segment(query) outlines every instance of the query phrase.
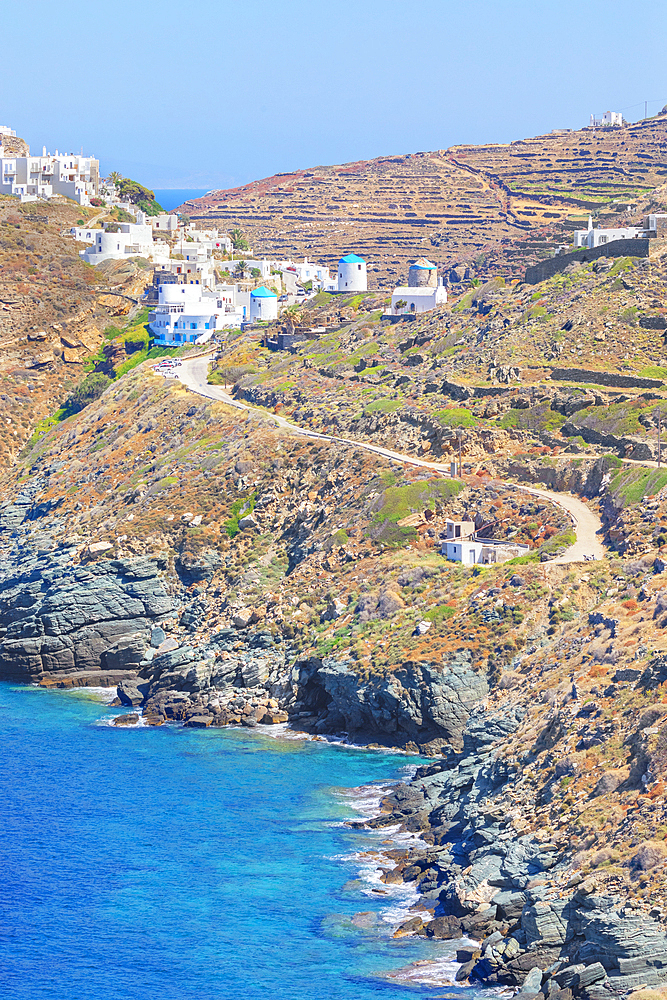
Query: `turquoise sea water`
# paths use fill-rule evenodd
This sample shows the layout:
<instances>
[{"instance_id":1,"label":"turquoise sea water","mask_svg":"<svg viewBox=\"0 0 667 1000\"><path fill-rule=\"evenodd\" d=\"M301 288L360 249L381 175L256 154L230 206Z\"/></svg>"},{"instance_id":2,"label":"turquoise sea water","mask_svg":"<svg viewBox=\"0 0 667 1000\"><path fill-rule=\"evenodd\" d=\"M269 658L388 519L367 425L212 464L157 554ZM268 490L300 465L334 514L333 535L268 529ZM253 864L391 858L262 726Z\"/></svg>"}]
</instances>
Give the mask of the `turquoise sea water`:
<instances>
[{"instance_id":1,"label":"turquoise sea water","mask_svg":"<svg viewBox=\"0 0 667 1000\"><path fill-rule=\"evenodd\" d=\"M199 198L206 194L208 189L155 189L154 194L157 201L166 212L171 212L181 205L187 200Z\"/></svg>"},{"instance_id":2,"label":"turquoise sea water","mask_svg":"<svg viewBox=\"0 0 667 1000\"><path fill-rule=\"evenodd\" d=\"M352 1000L442 997L452 987L388 980L384 974L419 960L446 962L456 944L392 939L383 914L407 904L405 887L392 888L389 897L373 893L373 862L358 858L359 852L382 849L380 835L349 830L340 821L355 814L347 788L396 778L411 761L403 756L308 741L279 739L245 730L198 731L174 727L113 728L106 721L118 713L78 692L53 692L0 685L0 996L20 1000L238 1000ZM455 989L463 1000L470 991Z\"/></svg>"}]
</instances>

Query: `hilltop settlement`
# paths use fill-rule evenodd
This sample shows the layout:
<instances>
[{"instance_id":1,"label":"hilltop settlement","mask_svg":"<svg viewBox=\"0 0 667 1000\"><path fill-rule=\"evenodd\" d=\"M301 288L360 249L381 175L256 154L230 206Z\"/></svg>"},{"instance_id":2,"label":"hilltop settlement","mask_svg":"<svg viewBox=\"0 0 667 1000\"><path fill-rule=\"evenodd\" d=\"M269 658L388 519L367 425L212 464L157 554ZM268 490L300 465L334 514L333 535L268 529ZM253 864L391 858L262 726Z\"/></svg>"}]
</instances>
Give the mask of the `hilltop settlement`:
<instances>
[{"instance_id":1,"label":"hilltop settlement","mask_svg":"<svg viewBox=\"0 0 667 1000\"><path fill-rule=\"evenodd\" d=\"M52 688L112 688L119 726L288 726L314 739L336 738L420 756L414 776L387 792L376 817L358 825L415 835L393 841L379 864L384 884L410 883L416 891L411 913L392 932L457 942L456 981L514 990L524 1000L606 1000L610 995L657 1000L667 987L667 331L667 111L630 126L612 111L577 131L562 130L505 145L468 146L278 175L163 211L150 188L116 174L102 179L94 157L31 152L10 127L0 127L0 679Z\"/></svg>"}]
</instances>

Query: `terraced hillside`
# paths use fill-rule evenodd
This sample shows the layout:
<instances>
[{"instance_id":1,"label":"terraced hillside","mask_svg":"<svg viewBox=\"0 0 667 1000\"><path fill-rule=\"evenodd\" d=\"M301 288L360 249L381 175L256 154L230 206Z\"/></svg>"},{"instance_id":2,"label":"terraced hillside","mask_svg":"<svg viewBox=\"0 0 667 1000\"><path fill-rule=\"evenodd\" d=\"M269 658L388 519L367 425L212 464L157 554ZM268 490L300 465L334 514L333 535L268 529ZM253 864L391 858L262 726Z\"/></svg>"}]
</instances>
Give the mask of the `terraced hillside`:
<instances>
[{"instance_id":1,"label":"terraced hillside","mask_svg":"<svg viewBox=\"0 0 667 1000\"><path fill-rule=\"evenodd\" d=\"M507 274L517 274L565 238L593 211L606 219L640 212L667 178L667 114L643 122L614 129L585 129L569 133L540 136L503 145L464 146L280 174L233 189L215 192L182 207L195 221L243 227L258 254L277 257L306 255L331 264L351 248L368 258L371 285L384 288L406 274L408 261L424 252L447 270L460 263L472 265L481 276L502 266Z\"/></svg>"}]
</instances>

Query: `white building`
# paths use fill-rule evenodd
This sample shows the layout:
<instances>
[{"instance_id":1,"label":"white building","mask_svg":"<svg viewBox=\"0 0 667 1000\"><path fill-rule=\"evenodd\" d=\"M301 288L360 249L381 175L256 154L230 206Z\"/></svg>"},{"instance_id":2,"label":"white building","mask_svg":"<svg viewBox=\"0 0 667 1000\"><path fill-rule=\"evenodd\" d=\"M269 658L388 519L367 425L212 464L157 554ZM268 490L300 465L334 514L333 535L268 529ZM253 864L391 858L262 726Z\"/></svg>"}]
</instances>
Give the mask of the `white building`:
<instances>
[{"instance_id":1,"label":"white building","mask_svg":"<svg viewBox=\"0 0 667 1000\"><path fill-rule=\"evenodd\" d=\"M216 229L204 230L197 229L192 223L185 230L185 235L198 243L204 246L212 252L217 251L231 254L233 250L233 243L230 237Z\"/></svg>"},{"instance_id":2,"label":"white building","mask_svg":"<svg viewBox=\"0 0 667 1000\"><path fill-rule=\"evenodd\" d=\"M150 221L152 226L153 230L168 235L175 235L178 229L179 220L177 214L161 213L159 215L151 217Z\"/></svg>"},{"instance_id":3,"label":"white building","mask_svg":"<svg viewBox=\"0 0 667 1000\"><path fill-rule=\"evenodd\" d=\"M6 135L10 137L16 137L16 132L8 126L0 125L0 136Z\"/></svg>"},{"instance_id":4,"label":"white building","mask_svg":"<svg viewBox=\"0 0 667 1000\"><path fill-rule=\"evenodd\" d=\"M175 274L179 276L179 280L187 283L200 284L212 289L216 283L215 273L216 261L211 250L202 244L187 240L176 243L173 248L172 255L166 266Z\"/></svg>"},{"instance_id":5,"label":"white building","mask_svg":"<svg viewBox=\"0 0 667 1000\"><path fill-rule=\"evenodd\" d=\"M459 522L447 519L446 524L446 539L442 542L441 552L448 560L461 562L467 565L501 563L518 556L526 555L531 549L528 545L487 538L480 538L476 535L474 522L468 521Z\"/></svg>"},{"instance_id":6,"label":"white building","mask_svg":"<svg viewBox=\"0 0 667 1000\"><path fill-rule=\"evenodd\" d=\"M609 229L593 228L592 219L589 215L587 230L574 231L574 247L587 247L591 249L621 239L633 239L645 237L648 235L644 228L631 226L615 229Z\"/></svg>"},{"instance_id":7,"label":"white building","mask_svg":"<svg viewBox=\"0 0 667 1000\"><path fill-rule=\"evenodd\" d=\"M5 151L0 144L0 193L18 197L21 201L48 200L56 196L63 196L88 206L91 197L98 195L99 179L99 164L96 159L76 154L47 154L45 146L41 156L17 156Z\"/></svg>"},{"instance_id":8,"label":"white building","mask_svg":"<svg viewBox=\"0 0 667 1000\"><path fill-rule=\"evenodd\" d=\"M606 127L623 124L623 117L621 112L612 112L608 111L603 114L602 117L598 117L593 114L590 115L590 127Z\"/></svg>"},{"instance_id":9,"label":"white building","mask_svg":"<svg viewBox=\"0 0 667 1000\"><path fill-rule=\"evenodd\" d=\"M75 240L82 243L91 244L95 242L97 235L103 231L101 228L90 228L75 226L70 228L70 233Z\"/></svg>"},{"instance_id":10,"label":"white building","mask_svg":"<svg viewBox=\"0 0 667 1000\"><path fill-rule=\"evenodd\" d=\"M337 289L338 292L367 291L367 275L366 262L360 257L353 253L350 253L340 259L338 266Z\"/></svg>"},{"instance_id":11,"label":"white building","mask_svg":"<svg viewBox=\"0 0 667 1000\"><path fill-rule=\"evenodd\" d=\"M149 317L149 327L155 339L155 343L164 346L179 346L185 343L193 343L207 339L217 330L233 327L240 327L243 317L243 311L231 305L227 300L229 296L221 295L204 289L199 285L165 284L160 286L158 293L158 304Z\"/></svg>"},{"instance_id":12,"label":"white building","mask_svg":"<svg viewBox=\"0 0 667 1000\"><path fill-rule=\"evenodd\" d=\"M97 265L108 259L122 259L132 256L138 256L154 259L158 257L168 257L169 250L166 244L153 242L152 227L143 223L117 223L104 230L86 230L83 226L81 232L94 234L94 241L90 246L80 252L80 257L87 263Z\"/></svg>"},{"instance_id":13,"label":"white building","mask_svg":"<svg viewBox=\"0 0 667 1000\"><path fill-rule=\"evenodd\" d=\"M392 292L391 311L393 315L414 315L429 311L447 302L447 292L444 286L441 284L435 287L425 287L403 286L396 287Z\"/></svg>"},{"instance_id":14,"label":"white building","mask_svg":"<svg viewBox=\"0 0 667 1000\"><path fill-rule=\"evenodd\" d=\"M309 261L305 256L302 263L288 261L280 263L280 269L283 275L294 275L301 285L311 281L313 290L320 289L327 291L337 291L337 278L332 279L329 268ZM286 283L290 283L288 278Z\"/></svg>"},{"instance_id":15,"label":"white building","mask_svg":"<svg viewBox=\"0 0 667 1000\"><path fill-rule=\"evenodd\" d=\"M278 313L278 301L276 293L263 286L254 289L250 292L249 315L250 322L267 321L273 321L277 319Z\"/></svg>"}]
</instances>

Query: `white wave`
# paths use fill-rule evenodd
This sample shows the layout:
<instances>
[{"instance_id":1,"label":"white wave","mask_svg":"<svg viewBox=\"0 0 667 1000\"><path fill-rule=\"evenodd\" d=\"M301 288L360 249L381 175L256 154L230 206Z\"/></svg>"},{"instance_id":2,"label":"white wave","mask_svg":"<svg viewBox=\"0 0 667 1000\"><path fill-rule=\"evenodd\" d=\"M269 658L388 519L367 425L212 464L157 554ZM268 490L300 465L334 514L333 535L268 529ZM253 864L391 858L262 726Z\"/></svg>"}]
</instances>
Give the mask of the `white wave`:
<instances>
[{"instance_id":1,"label":"white wave","mask_svg":"<svg viewBox=\"0 0 667 1000\"><path fill-rule=\"evenodd\" d=\"M117 726L115 720L129 714L134 714L131 712L124 712L117 715L103 717L97 720L96 725L104 727L111 727L121 729L132 729L146 727L149 725L140 713L133 713L139 715L136 723Z\"/></svg>"},{"instance_id":2,"label":"white wave","mask_svg":"<svg viewBox=\"0 0 667 1000\"><path fill-rule=\"evenodd\" d=\"M354 810L358 815L365 819L370 819L379 814L382 799L393 789L393 784L370 784L348 789L337 789L335 794Z\"/></svg>"},{"instance_id":3,"label":"white wave","mask_svg":"<svg viewBox=\"0 0 667 1000\"><path fill-rule=\"evenodd\" d=\"M466 984L456 982L455 978L459 965L451 954L433 959L418 960L404 967L378 975L395 983L410 985L440 986L453 987L459 989L464 988Z\"/></svg>"}]
</instances>

